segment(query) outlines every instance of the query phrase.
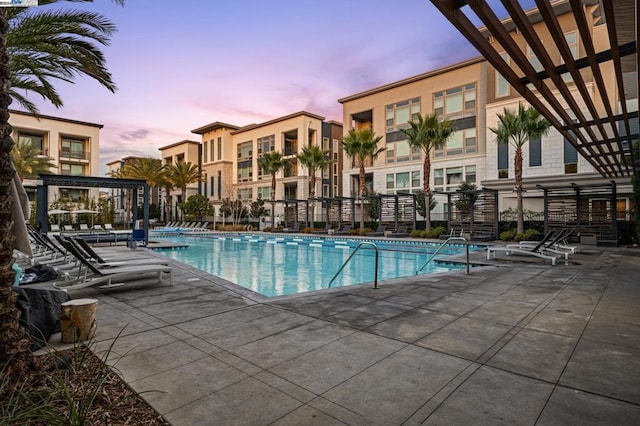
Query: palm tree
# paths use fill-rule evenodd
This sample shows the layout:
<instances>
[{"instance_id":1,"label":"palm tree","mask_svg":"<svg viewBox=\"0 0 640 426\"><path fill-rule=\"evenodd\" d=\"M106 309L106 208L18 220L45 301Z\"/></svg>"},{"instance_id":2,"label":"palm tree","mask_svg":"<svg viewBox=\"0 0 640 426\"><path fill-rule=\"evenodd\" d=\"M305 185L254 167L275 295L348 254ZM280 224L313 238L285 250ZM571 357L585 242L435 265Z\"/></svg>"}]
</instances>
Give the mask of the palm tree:
<instances>
[{"instance_id":1,"label":"palm tree","mask_svg":"<svg viewBox=\"0 0 640 426\"><path fill-rule=\"evenodd\" d=\"M168 179L172 184L172 186L181 189L181 202L186 202L186 194L188 185L201 181L201 174L197 165L190 162L182 162L168 166Z\"/></svg>"},{"instance_id":2,"label":"palm tree","mask_svg":"<svg viewBox=\"0 0 640 426\"><path fill-rule=\"evenodd\" d=\"M431 160L431 153L433 150L442 149L453 132L452 123L448 121L440 121L437 112L423 116L418 116L417 120L408 122L410 127L401 131L406 135L409 145L413 148L418 148L422 150L424 154L423 173L423 189L425 200L424 205L431 207L433 194L430 188ZM425 219L427 232L431 230L431 208L425 208Z\"/></svg>"},{"instance_id":3,"label":"palm tree","mask_svg":"<svg viewBox=\"0 0 640 426\"><path fill-rule=\"evenodd\" d=\"M140 158L135 158L123 166L121 177L133 179L138 179L145 180L150 189L163 187L167 178L166 168L160 159L142 157Z\"/></svg>"},{"instance_id":4,"label":"palm tree","mask_svg":"<svg viewBox=\"0 0 640 426\"><path fill-rule=\"evenodd\" d=\"M258 159L258 168L266 175L271 175L271 187L270 196L271 200L275 202L276 182L276 176L281 170L285 170L290 167L290 163L288 159L284 159L281 152L275 151L263 153L263 156ZM272 201L272 209L271 213L272 229L275 225L274 221L275 219L274 213L275 211L275 203Z\"/></svg>"},{"instance_id":5,"label":"palm tree","mask_svg":"<svg viewBox=\"0 0 640 426\"><path fill-rule=\"evenodd\" d=\"M111 91L116 90L99 45L107 45L115 29L114 24L99 14L72 10L68 11L40 9L33 13L27 12L26 8L2 8L0 10L0 101L0 201L0 216L6 218L6 223L11 223L13 198L10 183L14 179L15 171L10 154L14 145L9 122L9 106L14 98L30 112L37 112L35 105L23 96L25 92L36 93L57 106L63 104L51 80L56 79L72 83L77 76L85 75L94 79ZM37 364L29 349L29 338L17 320L19 316L15 304L17 294L11 289L15 274L12 269L13 237L10 226L0 226L0 343L0 366L6 368L2 373L8 376L18 375ZM39 4L44 5L56 2L56 0L40 0ZM122 5L124 0L113 0Z\"/></svg>"},{"instance_id":6,"label":"palm tree","mask_svg":"<svg viewBox=\"0 0 640 426\"><path fill-rule=\"evenodd\" d=\"M41 173L50 173L51 169L56 167L51 158L42 156L40 150L32 145L30 141L20 141L11 149L11 157L17 174L22 182L26 178L35 178Z\"/></svg>"},{"instance_id":7,"label":"palm tree","mask_svg":"<svg viewBox=\"0 0 640 426\"><path fill-rule=\"evenodd\" d=\"M522 173L523 167L522 150L523 146L532 138L537 138L547 134L551 124L538 111L531 107L525 108L520 102L517 112L513 112L505 108L503 114L498 114L498 127L489 129L496 135L498 144L508 144L511 142L515 149L514 165L515 175L515 189L517 197L517 233L524 233L524 223Z\"/></svg>"},{"instance_id":8,"label":"palm tree","mask_svg":"<svg viewBox=\"0 0 640 426\"><path fill-rule=\"evenodd\" d=\"M333 161L328 159L330 152L329 150L322 150L318 145L310 145L302 148L301 153L296 155L302 165L308 168L310 176L310 184L309 199L315 199L316 179L316 171L326 171ZM310 204L311 222L310 227L313 227L314 217L314 208L315 200Z\"/></svg>"},{"instance_id":9,"label":"palm tree","mask_svg":"<svg viewBox=\"0 0 640 426\"><path fill-rule=\"evenodd\" d=\"M361 203L360 229L364 229L364 214L365 210L364 206L365 188L365 163L369 160L373 161L381 153L386 149L382 147L378 147L378 143L383 138L380 136L376 137L374 132L370 129L366 128L362 130L351 129L341 142L346 155L354 160L359 168L359 195Z\"/></svg>"}]
</instances>

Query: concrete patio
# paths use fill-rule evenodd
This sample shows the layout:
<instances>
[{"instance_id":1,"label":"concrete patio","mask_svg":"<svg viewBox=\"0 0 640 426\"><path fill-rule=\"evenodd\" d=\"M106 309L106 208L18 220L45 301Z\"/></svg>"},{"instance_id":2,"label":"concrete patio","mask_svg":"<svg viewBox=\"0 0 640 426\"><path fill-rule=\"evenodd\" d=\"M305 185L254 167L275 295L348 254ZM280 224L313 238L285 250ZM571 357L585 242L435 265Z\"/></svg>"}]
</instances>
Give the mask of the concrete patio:
<instances>
[{"instance_id":1,"label":"concrete patio","mask_svg":"<svg viewBox=\"0 0 640 426\"><path fill-rule=\"evenodd\" d=\"M630 425L640 421L640 249L604 249L586 246L584 252L572 256L572 263L553 266L539 259L502 255L498 261L487 263L483 253L475 253L473 258L492 266L472 269L470 276L461 272L406 278L383 283L377 291L366 285L294 297L266 299L197 270L175 262L175 286L142 284L106 291L90 289L70 293L72 297L98 297L97 353L101 353L113 343L109 360L131 386L173 425L384 425L414 424Z\"/></svg>"}]
</instances>

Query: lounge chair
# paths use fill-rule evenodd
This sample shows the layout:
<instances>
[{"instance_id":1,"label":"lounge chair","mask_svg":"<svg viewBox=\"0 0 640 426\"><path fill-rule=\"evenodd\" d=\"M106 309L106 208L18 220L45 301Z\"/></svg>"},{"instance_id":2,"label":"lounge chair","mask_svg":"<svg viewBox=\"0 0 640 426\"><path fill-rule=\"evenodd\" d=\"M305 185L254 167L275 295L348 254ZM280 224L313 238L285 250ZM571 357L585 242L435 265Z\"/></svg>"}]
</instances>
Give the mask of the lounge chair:
<instances>
[{"instance_id":1,"label":"lounge chair","mask_svg":"<svg viewBox=\"0 0 640 426\"><path fill-rule=\"evenodd\" d=\"M90 261L85 258L71 245L70 244L71 251L76 250L74 254L77 258L86 268L84 273L80 269L76 278L69 281L57 282L53 284L54 288L67 290L78 289L96 286L100 288L106 288L119 287L125 284L126 281L131 281L156 275L161 283L168 274L170 285L173 285L173 270L171 266L158 264L157 266L152 264L105 268L98 268ZM93 275L89 275L90 270Z\"/></svg>"},{"instance_id":2,"label":"lounge chair","mask_svg":"<svg viewBox=\"0 0 640 426\"><path fill-rule=\"evenodd\" d=\"M108 231L112 231L113 229L112 224L108 223L106 224L104 224L104 229Z\"/></svg>"},{"instance_id":3,"label":"lounge chair","mask_svg":"<svg viewBox=\"0 0 640 426\"><path fill-rule=\"evenodd\" d=\"M87 224L81 223L79 226L80 231L89 231L89 228Z\"/></svg>"},{"instance_id":4,"label":"lounge chair","mask_svg":"<svg viewBox=\"0 0 640 426\"><path fill-rule=\"evenodd\" d=\"M399 226L397 230L387 235L389 237L400 238L409 237L408 226Z\"/></svg>"},{"instance_id":5,"label":"lounge chair","mask_svg":"<svg viewBox=\"0 0 640 426\"><path fill-rule=\"evenodd\" d=\"M75 231L73 225L63 225L63 231L67 232L71 232Z\"/></svg>"},{"instance_id":6,"label":"lounge chair","mask_svg":"<svg viewBox=\"0 0 640 426\"><path fill-rule=\"evenodd\" d=\"M159 264L168 265L170 261L163 259L159 259L137 256L130 252L124 254L112 252L109 254L99 254L82 238L67 239L67 241L75 245L78 252L86 258L96 263L96 265L101 267L122 266L128 266L136 264Z\"/></svg>"},{"instance_id":7,"label":"lounge chair","mask_svg":"<svg viewBox=\"0 0 640 426\"><path fill-rule=\"evenodd\" d=\"M545 236L537 245L527 249L526 247L517 245L505 246L495 246L487 247L487 260L491 260L491 253L496 259L496 253L499 251L504 252L508 255L513 254L519 254L532 256L548 260L550 260L552 265L556 265L557 256L551 255L545 253L545 246L552 238L555 234L552 232L548 232ZM565 255L565 257L569 255Z\"/></svg>"},{"instance_id":8,"label":"lounge chair","mask_svg":"<svg viewBox=\"0 0 640 426\"><path fill-rule=\"evenodd\" d=\"M60 232L61 230L59 225L57 224L51 224L50 231L53 232Z\"/></svg>"},{"instance_id":9,"label":"lounge chair","mask_svg":"<svg viewBox=\"0 0 640 426\"><path fill-rule=\"evenodd\" d=\"M350 224L345 224L341 229L334 231L333 235L347 235L352 228L352 225Z\"/></svg>"},{"instance_id":10,"label":"lounge chair","mask_svg":"<svg viewBox=\"0 0 640 426\"><path fill-rule=\"evenodd\" d=\"M548 252L564 256L566 261L568 258L569 254L574 254L577 248L577 247L568 245L567 239L573 232L573 230L567 229L563 229L558 231L551 231L551 237L544 243L540 249L541 251ZM517 244L510 244L506 247L522 249L530 249L540 243L536 241L524 241L521 241Z\"/></svg>"},{"instance_id":11,"label":"lounge chair","mask_svg":"<svg viewBox=\"0 0 640 426\"><path fill-rule=\"evenodd\" d=\"M328 234L329 232L332 228L330 224L328 222L322 230L317 230L312 232L312 234Z\"/></svg>"},{"instance_id":12,"label":"lounge chair","mask_svg":"<svg viewBox=\"0 0 640 426\"><path fill-rule=\"evenodd\" d=\"M93 225L92 229L96 231L102 231L104 230L102 226L103 225L98 224L94 224L96 225Z\"/></svg>"},{"instance_id":13,"label":"lounge chair","mask_svg":"<svg viewBox=\"0 0 640 426\"><path fill-rule=\"evenodd\" d=\"M291 228L284 228L283 231L285 233L297 233L301 232L299 223L295 223L293 227Z\"/></svg>"},{"instance_id":14,"label":"lounge chair","mask_svg":"<svg viewBox=\"0 0 640 426\"><path fill-rule=\"evenodd\" d=\"M386 225L379 224L376 230L376 231L365 234L368 236L384 236L384 232L386 231Z\"/></svg>"}]
</instances>

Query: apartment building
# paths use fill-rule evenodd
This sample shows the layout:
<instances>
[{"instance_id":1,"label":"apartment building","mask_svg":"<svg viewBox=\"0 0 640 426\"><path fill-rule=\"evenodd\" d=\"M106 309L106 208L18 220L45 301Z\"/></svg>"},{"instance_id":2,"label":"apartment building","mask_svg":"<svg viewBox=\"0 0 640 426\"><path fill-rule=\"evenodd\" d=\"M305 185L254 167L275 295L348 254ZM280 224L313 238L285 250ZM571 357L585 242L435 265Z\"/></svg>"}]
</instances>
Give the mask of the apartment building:
<instances>
[{"instance_id":1,"label":"apartment building","mask_svg":"<svg viewBox=\"0 0 640 426\"><path fill-rule=\"evenodd\" d=\"M26 112L10 110L10 123L13 127L12 136L17 143L29 143L33 146L38 148L43 157L49 157L56 167L51 169L51 173L55 174L75 176L99 176L99 155L100 131L103 125L64 118L42 115L37 118ZM57 187L52 187L49 193L49 203L61 197L75 202L92 199L98 200L99 192L97 188ZM31 200L35 199L35 193L36 181L27 179L24 183Z\"/></svg>"},{"instance_id":2,"label":"apartment building","mask_svg":"<svg viewBox=\"0 0 640 426\"><path fill-rule=\"evenodd\" d=\"M402 130L409 128L408 121L435 111L444 119L452 121L455 131L444 148L433 153L430 182L431 188L441 191L455 190L461 182L479 183L485 178L486 168L487 135L485 110L487 91L487 63L481 58L476 58L340 99L343 106L343 121L351 125L345 127L345 133L350 129L371 128L377 136L384 136L379 145L387 149L374 162L366 167L368 189L383 194L394 194L398 192L415 192L423 188L423 172L424 154L421 150L411 149ZM359 169L352 159L345 157L343 175L344 188L343 196L357 197ZM446 210L446 197L435 195L438 204L433 212L433 218L442 219Z\"/></svg>"},{"instance_id":3,"label":"apartment building","mask_svg":"<svg viewBox=\"0 0 640 426\"><path fill-rule=\"evenodd\" d=\"M190 163L197 166L201 171L201 146L199 142L191 140L184 140L160 148L162 161L164 165L176 165L180 163ZM183 200L181 188L174 188L168 195L161 189L161 199L170 206L165 210L166 206L162 206L161 211L168 211L170 216L169 220L180 218L180 213L178 207L179 204L185 201L192 195L200 194L202 182L195 182L187 185L185 196Z\"/></svg>"},{"instance_id":4,"label":"apartment building","mask_svg":"<svg viewBox=\"0 0 640 426\"><path fill-rule=\"evenodd\" d=\"M214 122L191 131L202 136L202 168L207 184L202 189L214 204L220 204L223 198L239 199L249 203L259 198L271 200L271 176L264 176L258 165L258 160L266 153L279 150L290 163L292 167L277 174L275 200L307 200L310 193L309 180L309 171L298 162L296 155L302 152L303 146L316 145L328 150L335 161L327 171L317 177L316 196L338 196L342 190L342 159L340 141L342 133L342 124L334 121L325 121L324 117L303 110L292 114L257 124L253 124L241 127L219 122ZM275 212L279 215L283 214L283 205L277 204Z\"/></svg>"},{"instance_id":5,"label":"apartment building","mask_svg":"<svg viewBox=\"0 0 640 426\"><path fill-rule=\"evenodd\" d=\"M126 212L125 191L119 188L112 188L100 195L113 199L116 216L115 223L121 223L125 222ZM118 173L127 165L141 158L137 156L128 156L106 163L107 169L107 176L112 177L120 176ZM163 200L164 196L162 188L150 188L149 199L150 203L160 207L163 205ZM138 200L142 200L144 195L142 187L140 188L138 194Z\"/></svg>"},{"instance_id":6,"label":"apartment building","mask_svg":"<svg viewBox=\"0 0 640 426\"><path fill-rule=\"evenodd\" d=\"M442 118L453 122L456 131L443 149L432 153L430 187L440 191L453 191L464 181L486 188L499 190L499 210L516 207L514 158L515 148L499 144L490 129L498 126L498 115L506 108L515 112L519 103L528 104L484 58L476 58L340 99L343 106L345 129L368 127L383 138L380 145L387 149L367 169L367 181L370 188L381 194L421 190L423 154L410 149L400 129L408 127L407 122L421 114L437 112ZM540 212L544 209L544 195L539 186L573 186L601 184L607 182L558 130L551 128L548 134L525 145L523 155L524 209ZM553 6L568 46L575 59L586 57L586 53L580 41L576 21L567 1L554 1ZM602 17L598 1L585 4L591 36L598 52L608 48L607 26ZM542 30L542 16L532 9L527 15L544 46L551 46L550 53L557 66L562 64L562 58L548 32ZM541 64L513 23L507 19L502 22L537 71L542 71ZM344 177L345 196L356 196L358 171L351 159L345 158ZM618 180L617 211L631 210L629 178ZM635 83L626 84L626 105L633 111L637 111L637 74L629 73L624 76L625 81L636 78ZM594 74L587 66L580 71L600 110L605 108L595 89ZM612 64L604 63L600 68L607 87L615 87L616 78ZM569 73L562 76L582 110L586 111L584 100L572 81ZM446 197L436 194L437 205L431 217L446 218ZM590 200L589 209L608 203L607 195L603 195L602 200ZM479 30L490 43L496 43L488 31ZM621 113L620 100L616 99L616 115ZM508 55L502 55L503 61L510 62Z\"/></svg>"}]
</instances>

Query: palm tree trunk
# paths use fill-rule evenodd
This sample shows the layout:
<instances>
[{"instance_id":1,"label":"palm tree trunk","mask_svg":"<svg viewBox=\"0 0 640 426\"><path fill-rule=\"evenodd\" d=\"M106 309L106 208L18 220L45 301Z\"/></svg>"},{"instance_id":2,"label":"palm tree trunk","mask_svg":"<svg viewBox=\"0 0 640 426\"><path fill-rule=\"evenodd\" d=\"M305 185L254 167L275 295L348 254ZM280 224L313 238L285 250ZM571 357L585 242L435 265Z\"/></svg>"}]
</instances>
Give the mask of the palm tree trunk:
<instances>
[{"instance_id":1,"label":"palm tree trunk","mask_svg":"<svg viewBox=\"0 0 640 426\"><path fill-rule=\"evenodd\" d=\"M309 222L309 227L313 228L313 227L315 223L314 213L315 205L315 195L316 177L315 172L312 172L311 177L310 199L314 199L314 201L310 202L309 206L310 214Z\"/></svg>"},{"instance_id":2,"label":"palm tree trunk","mask_svg":"<svg viewBox=\"0 0 640 426\"><path fill-rule=\"evenodd\" d=\"M9 60L6 48L6 36L8 29L5 7L0 9L0 83L2 92L0 96L0 368L7 368L2 373L7 376L16 375L22 375L24 371L36 366L37 362L29 350L30 341L25 331L18 322L19 314L16 304L18 295L12 288L15 273L12 268L13 258L14 237L11 232L13 221L12 209L13 199L11 188L11 182L15 174L10 153L14 143L11 136L12 128L9 122L9 106L12 100L8 93L10 88L10 73L7 65Z\"/></svg>"},{"instance_id":3,"label":"palm tree trunk","mask_svg":"<svg viewBox=\"0 0 640 426\"><path fill-rule=\"evenodd\" d=\"M524 233L524 222L523 199L522 176L522 169L523 163L522 154L522 150L519 146L515 152L514 166L515 170L515 187L517 198L517 233L521 234Z\"/></svg>"},{"instance_id":4,"label":"palm tree trunk","mask_svg":"<svg viewBox=\"0 0 640 426\"><path fill-rule=\"evenodd\" d=\"M276 181L276 177L275 172L273 175L272 173L271 192L271 201L272 199L271 208L271 224L272 230L275 226L275 199Z\"/></svg>"},{"instance_id":5,"label":"palm tree trunk","mask_svg":"<svg viewBox=\"0 0 640 426\"><path fill-rule=\"evenodd\" d=\"M430 208L431 204L432 196L430 188L430 171L431 167L430 158L430 152L425 153L425 158L423 166L423 188L425 200L425 218L426 230L427 232L431 230L431 210Z\"/></svg>"},{"instance_id":6,"label":"palm tree trunk","mask_svg":"<svg viewBox=\"0 0 640 426\"><path fill-rule=\"evenodd\" d=\"M186 186L183 186L181 189L181 203L185 203L186 201L185 196L186 198ZM184 221L185 217L184 216L184 211L181 209L180 209L182 221Z\"/></svg>"},{"instance_id":7,"label":"palm tree trunk","mask_svg":"<svg viewBox=\"0 0 640 426\"><path fill-rule=\"evenodd\" d=\"M359 190L361 210L360 225L360 229L364 229L364 215L365 211L364 206L365 182L365 176L366 178L364 163L363 161L360 162L359 183Z\"/></svg>"}]
</instances>

